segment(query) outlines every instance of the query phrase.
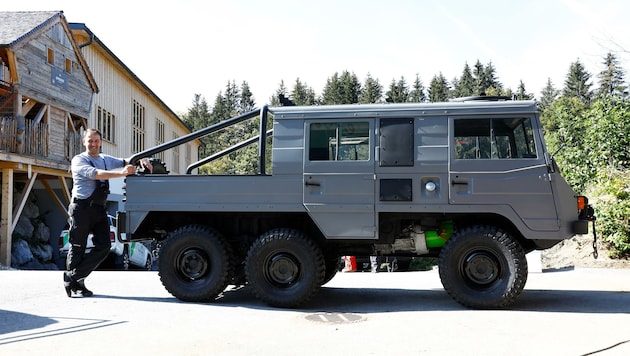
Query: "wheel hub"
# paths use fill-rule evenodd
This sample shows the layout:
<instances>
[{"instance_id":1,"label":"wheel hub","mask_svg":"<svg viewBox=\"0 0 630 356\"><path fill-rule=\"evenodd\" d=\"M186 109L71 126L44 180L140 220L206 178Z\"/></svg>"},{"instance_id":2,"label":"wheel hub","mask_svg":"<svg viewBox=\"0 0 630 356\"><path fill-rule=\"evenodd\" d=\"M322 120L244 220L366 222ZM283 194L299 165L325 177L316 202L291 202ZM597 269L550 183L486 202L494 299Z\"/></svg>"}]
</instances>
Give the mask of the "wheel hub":
<instances>
[{"instance_id":1,"label":"wheel hub","mask_svg":"<svg viewBox=\"0 0 630 356\"><path fill-rule=\"evenodd\" d=\"M284 253L273 255L267 265L267 276L272 283L279 285L289 285L295 281L298 278L300 270L299 263L291 255Z\"/></svg>"},{"instance_id":2,"label":"wheel hub","mask_svg":"<svg viewBox=\"0 0 630 356\"><path fill-rule=\"evenodd\" d=\"M488 285L494 282L499 277L500 267L496 258L487 252L474 252L466 258L464 266L464 273L469 280L477 284L484 285Z\"/></svg>"},{"instance_id":3,"label":"wheel hub","mask_svg":"<svg viewBox=\"0 0 630 356\"><path fill-rule=\"evenodd\" d=\"M192 280L198 279L205 275L208 269L208 263L207 259L204 254L200 251L196 249L192 249L184 252L181 256L179 260L178 268L181 273L186 277Z\"/></svg>"}]
</instances>

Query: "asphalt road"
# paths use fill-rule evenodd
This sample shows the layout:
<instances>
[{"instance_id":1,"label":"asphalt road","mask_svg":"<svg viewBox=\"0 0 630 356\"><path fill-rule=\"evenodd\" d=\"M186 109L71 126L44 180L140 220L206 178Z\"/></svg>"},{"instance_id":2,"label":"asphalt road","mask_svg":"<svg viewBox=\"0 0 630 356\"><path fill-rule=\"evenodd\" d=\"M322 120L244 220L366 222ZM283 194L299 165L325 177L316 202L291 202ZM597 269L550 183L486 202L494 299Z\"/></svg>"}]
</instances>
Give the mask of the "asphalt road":
<instances>
[{"instance_id":1,"label":"asphalt road","mask_svg":"<svg viewBox=\"0 0 630 356\"><path fill-rule=\"evenodd\" d=\"M258 301L247 287L236 290L227 290L218 301L206 304L184 303L174 298L162 287L157 272L135 271L96 271L86 281L95 294L93 298L68 298L62 286L62 271L0 271L0 355L305 355L529 355L630 355L630 270L579 269L559 272L530 273L525 291L509 310L482 311L466 309L455 303L442 289L437 271L381 273L339 273L304 309L292 310L270 308Z\"/></svg>"}]
</instances>

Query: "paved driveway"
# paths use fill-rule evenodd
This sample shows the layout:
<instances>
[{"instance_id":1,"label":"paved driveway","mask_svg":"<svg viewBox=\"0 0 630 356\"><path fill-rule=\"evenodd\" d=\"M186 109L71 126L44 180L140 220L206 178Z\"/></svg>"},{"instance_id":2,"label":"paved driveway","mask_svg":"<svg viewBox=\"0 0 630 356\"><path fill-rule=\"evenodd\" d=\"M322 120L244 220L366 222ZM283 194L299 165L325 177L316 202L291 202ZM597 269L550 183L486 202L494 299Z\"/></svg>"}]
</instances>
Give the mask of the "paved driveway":
<instances>
[{"instance_id":1,"label":"paved driveway","mask_svg":"<svg viewBox=\"0 0 630 356\"><path fill-rule=\"evenodd\" d=\"M272 309L255 299L249 289L229 290L216 302L207 304L185 303L171 297L161 285L157 272L133 271L96 271L88 278L87 284L96 294L91 298L66 298L62 285L62 271L0 271L0 355L115 355L420 355L581 355L597 352L596 355L630 355L630 270L579 269L570 271L547 273L530 273L526 289L511 309L495 311L468 310L452 301L442 288L437 271L382 273L341 273L325 286L312 302L300 310Z\"/></svg>"}]
</instances>

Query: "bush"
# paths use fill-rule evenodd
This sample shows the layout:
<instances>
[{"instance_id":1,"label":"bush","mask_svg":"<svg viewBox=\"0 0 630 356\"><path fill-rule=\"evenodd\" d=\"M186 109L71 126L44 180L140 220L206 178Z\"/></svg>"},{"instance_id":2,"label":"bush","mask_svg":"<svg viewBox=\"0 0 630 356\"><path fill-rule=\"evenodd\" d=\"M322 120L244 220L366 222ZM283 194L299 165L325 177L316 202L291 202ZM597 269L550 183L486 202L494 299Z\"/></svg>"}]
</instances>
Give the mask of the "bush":
<instances>
[{"instance_id":1,"label":"bush","mask_svg":"<svg viewBox=\"0 0 630 356\"><path fill-rule=\"evenodd\" d=\"M593 197L591 201L595 209L597 218L596 227L598 233L606 243L610 244L612 248L611 257L615 258L630 257L630 172L610 169L611 170L602 170L597 180L598 183L590 189L589 195Z\"/></svg>"}]
</instances>

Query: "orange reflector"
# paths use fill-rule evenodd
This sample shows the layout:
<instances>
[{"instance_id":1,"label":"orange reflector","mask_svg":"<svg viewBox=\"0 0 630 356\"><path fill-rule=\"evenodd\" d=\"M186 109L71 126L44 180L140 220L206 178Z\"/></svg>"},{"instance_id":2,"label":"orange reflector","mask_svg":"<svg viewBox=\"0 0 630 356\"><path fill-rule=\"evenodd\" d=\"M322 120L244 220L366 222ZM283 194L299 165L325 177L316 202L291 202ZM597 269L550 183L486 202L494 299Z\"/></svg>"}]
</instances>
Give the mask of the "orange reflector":
<instances>
[{"instance_id":1,"label":"orange reflector","mask_svg":"<svg viewBox=\"0 0 630 356\"><path fill-rule=\"evenodd\" d=\"M584 196L578 196L577 199L577 207L579 211L583 210L588 204L588 199Z\"/></svg>"}]
</instances>

